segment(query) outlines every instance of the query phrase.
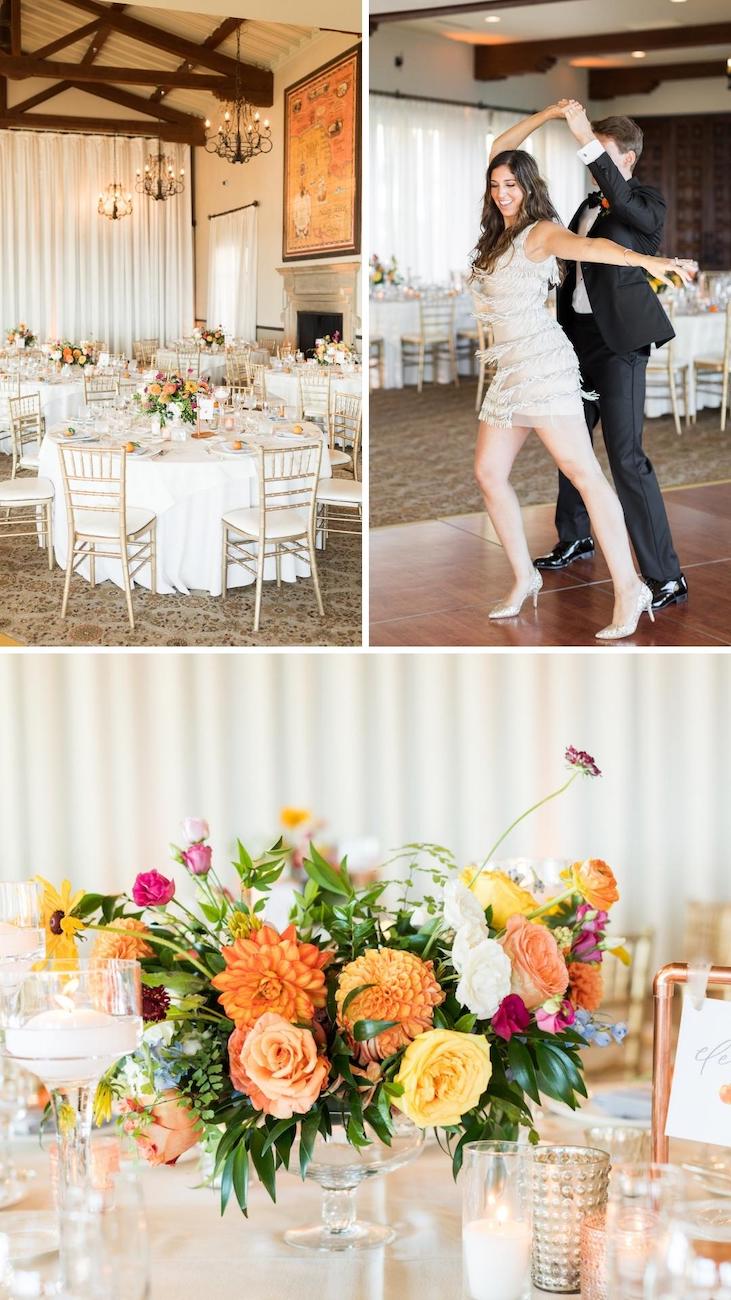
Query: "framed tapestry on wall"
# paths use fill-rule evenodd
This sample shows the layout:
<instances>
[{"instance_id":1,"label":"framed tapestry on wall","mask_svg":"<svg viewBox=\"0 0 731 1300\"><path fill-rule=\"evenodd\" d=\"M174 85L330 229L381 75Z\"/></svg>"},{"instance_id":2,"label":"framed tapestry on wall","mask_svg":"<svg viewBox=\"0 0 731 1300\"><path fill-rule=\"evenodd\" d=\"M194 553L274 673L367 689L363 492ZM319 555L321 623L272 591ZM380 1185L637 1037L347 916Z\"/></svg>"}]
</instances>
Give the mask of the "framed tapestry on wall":
<instances>
[{"instance_id":1,"label":"framed tapestry on wall","mask_svg":"<svg viewBox=\"0 0 731 1300\"><path fill-rule=\"evenodd\" d=\"M284 90L284 139L283 261L290 261L360 253L361 48L357 45Z\"/></svg>"}]
</instances>

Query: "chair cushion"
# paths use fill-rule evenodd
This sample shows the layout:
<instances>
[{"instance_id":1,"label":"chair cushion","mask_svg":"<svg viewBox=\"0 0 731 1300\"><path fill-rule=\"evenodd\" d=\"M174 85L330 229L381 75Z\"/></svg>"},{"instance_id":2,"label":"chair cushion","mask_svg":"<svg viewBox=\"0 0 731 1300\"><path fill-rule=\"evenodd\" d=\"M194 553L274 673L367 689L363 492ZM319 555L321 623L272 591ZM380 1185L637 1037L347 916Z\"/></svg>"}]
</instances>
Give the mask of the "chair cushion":
<instances>
[{"instance_id":1,"label":"chair cushion","mask_svg":"<svg viewBox=\"0 0 731 1300\"><path fill-rule=\"evenodd\" d=\"M352 464L352 458L344 452L339 450L329 449L329 456L330 464L332 467L349 466Z\"/></svg>"},{"instance_id":2,"label":"chair cushion","mask_svg":"<svg viewBox=\"0 0 731 1300\"><path fill-rule=\"evenodd\" d=\"M317 502L358 506L362 505L362 483L346 479L326 479L319 482L317 493Z\"/></svg>"},{"instance_id":3,"label":"chair cushion","mask_svg":"<svg viewBox=\"0 0 731 1300\"><path fill-rule=\"evenodd\" d=\"M48 478L34 478L6 480L0 481L0 504L7 505L17 505L28 502L46 501L53 498L54 494L53 484Z\"/></svg>"},{"instance_id":4,"label":"chair cushion","mask_svg":"<svg viewBox=\"0 0 731 1300\"><path fill-rule=\"evenodd\" d=\"M266 516L266 538L278 540L303 536L307 533L308 521L305 512L293 508L286 508L268 512ZM259 536L260 515L257 507L232 510L223 516L223 523L239 532L255 538Z\"/></svg>"},{"instance_id":5,"label":"chair cushion","mask_svg":"<svg viewBox=\"0 0 731 1300\"><path fill-rule=\"evenodd\" d=\"M37 453L35 454L31 453L29 454L23 453L20 459L19 464L22 469L38 469L39 465L39 457Z\"/></svg>"},{"instance_id":6,"label":"chair cushion","mask_svg":"<svg viewBox=\"0 0 731 1300\"><path fill-rule=\"evenodd\" d=\"M84 509L74 511L74 527L77 535L112 539L119 537L119 515L115 512L98 512ZM128 507L126 514L126 531L129 536L149 526L156 518L155 513L140 507Z\"/></svg>"}]
</instances>

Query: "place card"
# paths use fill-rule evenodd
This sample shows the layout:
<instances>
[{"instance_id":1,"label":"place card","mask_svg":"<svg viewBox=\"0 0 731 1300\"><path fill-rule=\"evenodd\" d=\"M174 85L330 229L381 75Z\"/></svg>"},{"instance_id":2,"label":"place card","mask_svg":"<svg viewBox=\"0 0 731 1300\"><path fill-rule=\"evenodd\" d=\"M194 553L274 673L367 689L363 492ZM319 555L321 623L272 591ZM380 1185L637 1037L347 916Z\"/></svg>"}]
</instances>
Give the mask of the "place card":
<instances>
[{"instance_id":1,"label":"place card","mask_svg":"<svg viewBox=\"0 0 731 1300\"><path fill-rule=\"evenodd\" d=\"M99 368L107 368L110 363L110 354L107 352L100 352L98 359L97 364Z\"/></svg>"},{"instance_id":2,"label":"place card","mask_svg":"<svg viewBox=\"0 0 731 1300\"><path fill-rule=\"evenodd\" d=\"M214 418L215 404L212 398L200 397L198 404L198 412L200 421L212 421Z\"/></svg>"},{"instance_id":3,"label":"place card","mask_svg":"<svg viewBox=\"0 0 731 1300\"><path fill-rule=\"evenodd\" d=\"M666 1136L731 1147L731 1002L705 998L698 1009L687 995L684 1000L665 1132Z\"/></svg>"}]
</instances>

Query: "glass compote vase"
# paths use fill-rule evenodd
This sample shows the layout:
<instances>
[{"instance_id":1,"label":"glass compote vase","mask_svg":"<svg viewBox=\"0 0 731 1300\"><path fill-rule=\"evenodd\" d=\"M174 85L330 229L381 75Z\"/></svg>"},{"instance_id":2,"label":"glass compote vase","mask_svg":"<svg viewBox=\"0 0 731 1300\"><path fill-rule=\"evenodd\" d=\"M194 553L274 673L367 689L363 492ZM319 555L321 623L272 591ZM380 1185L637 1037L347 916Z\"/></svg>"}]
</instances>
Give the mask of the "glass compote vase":
<instances>
[{"instance_id":1,"label":"glass compote vase","mask_svg":"<svg viewBox=\"0 0 731 1300\"><path fill-rule=\"evenodd\" d=\"M34 964L45 955L45 934L42 923L42 888L35 882L0 882L0 1049L3 1043L5 1030L12 1018L21 986ZM0 1208L16 1203L22 1196L22 1184L33 1176L33 1170L19 1169L13 1161L11 1149L11 1132L17 1115L24 1107L20 1102L18 1073L12 1063L3 1054L0 1058Z\"/></svg>"},{"instance_id":2,"label":"glass compote vase","mask_svg":"<svg viewBox=\"0 0 731 1300\"><path fill-rule=\"evenodd\" d=\"M417 1127L404 1115L394 1112L395 1132L389 1147L366 1123L365 1130L370 1142L365 1147L355 1147L348 1142L346 1132L347 1117L333 1108L331 1134L327 1139L318 1134L306 1177L320 1184L322 1190L321 1221L317 1224L290 1229L284 1235L289 1245L322 1251L342 1251L372 1248L390 1244L397 1234L389 1225L366 1222L356 1217L356 1195L359 1185L366 1180L391 1172L413 1161L422 1151L425 1139L424 1130Z\"/></svg>"},{"instance_id":3,"label":"glass compote vase","mask_svg":"<svg viewBox=\"0 0 731 1300\"><path fill-rule=\"evenodd\" d=\"M142 1040L141 971L138 961L64 958L49 961L44 969L28 974L20 987L12 1020L6 1030L6 1052L20 1064L40 1078L50 1093L58 1141L59 1202L62 1206L69 1188L88 1188L90 1172L90 1144L94 1095L100 1078L118 1059L136 1050Z\"/></svg>"}]
</instances>

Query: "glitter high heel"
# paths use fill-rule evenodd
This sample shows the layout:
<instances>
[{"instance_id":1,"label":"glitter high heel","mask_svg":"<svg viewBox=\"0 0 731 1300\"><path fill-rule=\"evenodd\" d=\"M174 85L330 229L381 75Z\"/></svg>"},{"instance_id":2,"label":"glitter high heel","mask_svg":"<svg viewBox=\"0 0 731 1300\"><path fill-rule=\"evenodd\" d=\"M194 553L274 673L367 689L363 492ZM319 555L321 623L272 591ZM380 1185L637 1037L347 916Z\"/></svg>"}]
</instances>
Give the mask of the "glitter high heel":
<instances>
[{"instance_id":1,"label":"glitter high heel","mask_svg":"<svg viewBox=\"0 0 731 1300\"><path fill-rule=\"evenodd\" d=\"M523 604L528 597L532 595L534 610L537 605L538 595L543 585L543 579L538 570L534 570L530 583L519 602L497 604L489 611L489 619L495 620L514 617L519 614Z\"/></svg>"},{"instance_id":2,"label":"glitter high heel","mask_svg":"<svg viewBox=\"0 0 731 1300\"><path fill-rule=\"evenodd\" d=\"M596 639L607 640L621 639L631 635L635 632L641 616L643 612L648 612L650 619L654 624L654 614L652 608L653 594L644 583L640 583L632 616L626 623L609 625L595 634Z\"/></svg>"}]
</instances>

